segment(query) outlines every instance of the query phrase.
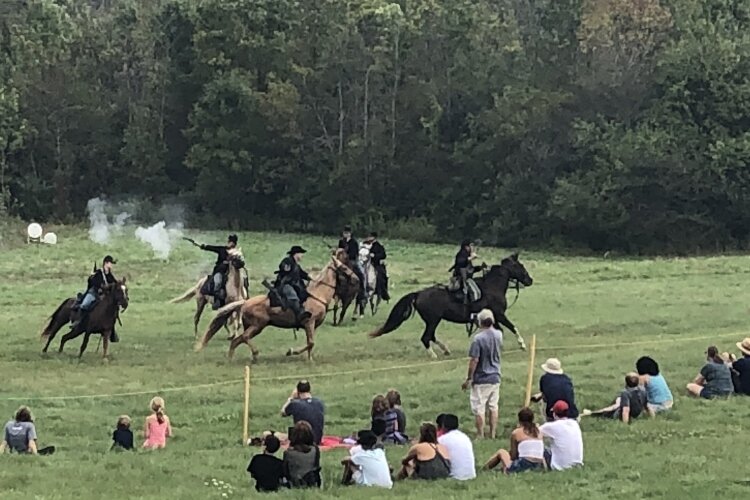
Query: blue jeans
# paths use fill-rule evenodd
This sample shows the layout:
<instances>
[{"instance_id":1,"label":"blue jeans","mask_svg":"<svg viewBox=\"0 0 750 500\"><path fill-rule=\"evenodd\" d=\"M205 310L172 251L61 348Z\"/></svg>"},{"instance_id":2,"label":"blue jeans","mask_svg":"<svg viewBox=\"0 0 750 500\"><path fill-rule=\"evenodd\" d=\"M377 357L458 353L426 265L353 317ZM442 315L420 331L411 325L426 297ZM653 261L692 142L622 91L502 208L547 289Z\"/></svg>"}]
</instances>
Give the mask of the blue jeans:
<instances>
[{"instance_id":1,"label":"blue jeans","mask_svg":"<svg viewBox=\"0 0 750 500\"><path fill-rule=\"evenodd\" d=\"M80 306L80 310L85 312L89 312L93 308L96 303L97 299L97 294L93 288L88 290L85 294Z\"/></svg>"}]
</instances>

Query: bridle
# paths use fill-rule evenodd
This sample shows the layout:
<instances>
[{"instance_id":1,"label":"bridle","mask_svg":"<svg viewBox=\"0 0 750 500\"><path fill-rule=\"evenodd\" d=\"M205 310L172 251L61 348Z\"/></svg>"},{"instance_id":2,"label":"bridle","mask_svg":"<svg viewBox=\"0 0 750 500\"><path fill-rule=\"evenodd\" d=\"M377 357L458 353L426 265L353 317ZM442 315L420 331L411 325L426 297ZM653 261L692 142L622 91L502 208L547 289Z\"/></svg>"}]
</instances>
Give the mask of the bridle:
<instances>
[{"instance_id":1,"label":"bridle","mask_svg":"<svg viewBox=\"0 0 750 500\"><path fill-rule=\"evenodd\" d=\"M345 271L340 268L345 265L342 263L336 264L336 258L332 256L331 260L323 270L332 269L337 277L343 275L346 277L348 283L352 282L351 281L351 275ZM308 298L311 298L326 307L326 312L329 312L328 303L319 298L312 294L308 293ZM337 287L335 283L332 285L323 281L316 282L316 284L325 286L337 291ZM350 272L353 274L353 271Z\"/></svg>"}]
</instances>

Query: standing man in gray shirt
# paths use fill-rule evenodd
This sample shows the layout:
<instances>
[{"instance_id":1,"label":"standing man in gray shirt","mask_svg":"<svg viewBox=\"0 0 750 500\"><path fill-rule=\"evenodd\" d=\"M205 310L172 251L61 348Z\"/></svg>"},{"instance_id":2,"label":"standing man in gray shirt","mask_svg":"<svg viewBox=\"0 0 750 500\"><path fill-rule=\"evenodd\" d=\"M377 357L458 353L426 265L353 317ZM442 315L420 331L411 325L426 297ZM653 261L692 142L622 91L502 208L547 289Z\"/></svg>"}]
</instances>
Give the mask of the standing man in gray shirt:
<instances>
[{"instance_id":1,"label":"standing man in gray shirt","mask_svg":"<svg viewBox=\"0 0 750 500\"><path fill-rule=\"evenodd\" d=\"M471 386L470 404L475 420L478 438L484 438L484 431L485 417L489 414L489 435L493 440L496 436L498 417L498 402L501 377L500 360L500 354L503 344L502 333L494 328L495 320L492 312L484 308L477 317L481 329L474 336L469 351L470 358L467 377L461 388L466 391Z\"/></svg>"}]
</instances>

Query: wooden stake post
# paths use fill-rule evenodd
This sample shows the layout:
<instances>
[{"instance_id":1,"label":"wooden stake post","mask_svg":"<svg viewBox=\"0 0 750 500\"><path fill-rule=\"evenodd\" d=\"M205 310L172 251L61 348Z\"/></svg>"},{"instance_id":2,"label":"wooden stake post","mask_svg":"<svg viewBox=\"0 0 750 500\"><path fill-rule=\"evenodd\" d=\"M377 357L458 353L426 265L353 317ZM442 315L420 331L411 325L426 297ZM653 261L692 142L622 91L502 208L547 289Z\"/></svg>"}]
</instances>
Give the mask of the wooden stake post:
<instances>
[{"instance_id":1,"label":"wooden stake post","mask_svg":"<svg viewBox=\"0 0 750 500\"><path fill-rule=\"evenodd\" d=\"M532 338L530 354L530 359L528 369L528 374L525 397L524 402L524 407L529 407L531 400L531 394L533 382L535 362L536 340L536 335L533 335Z\"/></svg>"},{"instance_id":2,"label":"wooden stake post","mask_svg":"<svg viewBox=\"0 0 750 500\"><path fill-rule=\"evenodd\" d=\"M249 415L250 393L250 366L245 366L244 373L244 397L243 420L243 446L246 446L248 444L249 436Z\"/></svg>"}]
</instances>

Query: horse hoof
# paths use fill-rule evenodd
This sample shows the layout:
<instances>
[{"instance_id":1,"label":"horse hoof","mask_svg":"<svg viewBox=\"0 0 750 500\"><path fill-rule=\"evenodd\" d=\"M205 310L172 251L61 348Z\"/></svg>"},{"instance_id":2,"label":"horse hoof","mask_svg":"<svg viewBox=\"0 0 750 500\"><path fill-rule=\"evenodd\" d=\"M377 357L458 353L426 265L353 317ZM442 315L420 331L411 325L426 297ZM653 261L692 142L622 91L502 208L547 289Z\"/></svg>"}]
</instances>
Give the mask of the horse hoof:
<instances>
[{"instance_id":1,"label":"horse hoof","mask_svg":"<svg viewBox=\"0 0 750 500\"><path fill-rule=\"evenodd\" d=\"M292 356L294 354L292 349L290 349L286 352L286 356Z\"/></svg>"},{"instance_id":2,"label":"horse hoof","mask_svg":"<svg viewBox=\"0 0 750 500\"><path fill-rule=\"evenodd\" d=\"M446 357L451 355L451 352L449 350L445 350L444 353L444 354Z\"/></svg>"},{"instance_id":3,"label":"horse hoof","mask_svg":"<svg viewBox=\"0 0 750 500\"><path fill-rule=\"evenodd\" d=\"M526 351L527 350L527 346L526 346L525 342L521 342L520 341L519 346L522 351Z\"/></svg>"}]
</instances>

